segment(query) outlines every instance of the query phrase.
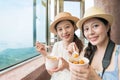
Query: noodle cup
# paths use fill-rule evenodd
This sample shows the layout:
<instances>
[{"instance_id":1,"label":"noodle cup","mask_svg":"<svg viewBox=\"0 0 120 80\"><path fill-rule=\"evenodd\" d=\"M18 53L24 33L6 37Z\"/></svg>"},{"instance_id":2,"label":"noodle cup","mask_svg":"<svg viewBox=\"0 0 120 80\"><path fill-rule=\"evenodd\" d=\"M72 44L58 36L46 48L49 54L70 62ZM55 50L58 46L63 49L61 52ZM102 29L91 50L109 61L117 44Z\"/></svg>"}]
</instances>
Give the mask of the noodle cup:
<instances>
[{"instance_id":1,"label":"noodle cup","mask_svg":"<svg viewBox=\"0 0 120 80\"><path fill-rule=\"evenodd\" d=\"M72 74L72 70L78 70L79 71L84 68L88 68L89 63L89 59L85 57L80 58L82 57L75 58L71 57L69 60L69 64L70 70L71 80L79 80L75 78L77 77L74 77L77 75Z\"/></svg>"},{"instance_id":2,"label":"noodle cup","mask_svg":"<svg viewBox=\"0 0 120 80\"><path fill-rule=\"evenodd\" d=\"M89 59L85 57L81 57L83 58L78 58L76 59L70 58L69 61L70 70L72 67L72 69L76 69L79 70L81 68L88 68L89 63Z\"/></svg>"},{"instance_id":3,"label":"noodle cup","mask_svg":"<svg viewBox=\"0 0 120 80\"><path fill-rule=\"evenodd\" d=\"M52 70L57 68L58 66L59 61L57 57L53 56L47 56L46 59L45 66L47 70Z\"/></svg>"}]
</instances>

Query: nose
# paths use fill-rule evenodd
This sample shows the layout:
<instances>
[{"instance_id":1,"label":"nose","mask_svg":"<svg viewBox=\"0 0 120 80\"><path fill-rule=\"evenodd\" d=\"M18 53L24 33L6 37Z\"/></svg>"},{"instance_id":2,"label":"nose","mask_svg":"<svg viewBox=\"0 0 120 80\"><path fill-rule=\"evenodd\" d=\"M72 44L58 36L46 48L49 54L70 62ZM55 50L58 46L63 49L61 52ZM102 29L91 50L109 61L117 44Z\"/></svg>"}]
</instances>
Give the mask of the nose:
<instances>
[{"instance_id":1,"label":"nose","mask_svg":"<svg viewBox=\"0 0 120 80\"><path fill-rule=\"evenodd\" d=\"M68 31L65 29L63 29L63 33L66 33Z\"/></svg>"},{"instance_id":2,"label":"nose","mask_svg":"<svg viewBox=\"0 0 120 80\"><path fill-rule=\"evenodd\" d=\"M92 35L94 34L94 29L93 31L91 27L89 30L89 34Z\"/></svg>"}]
</instances>

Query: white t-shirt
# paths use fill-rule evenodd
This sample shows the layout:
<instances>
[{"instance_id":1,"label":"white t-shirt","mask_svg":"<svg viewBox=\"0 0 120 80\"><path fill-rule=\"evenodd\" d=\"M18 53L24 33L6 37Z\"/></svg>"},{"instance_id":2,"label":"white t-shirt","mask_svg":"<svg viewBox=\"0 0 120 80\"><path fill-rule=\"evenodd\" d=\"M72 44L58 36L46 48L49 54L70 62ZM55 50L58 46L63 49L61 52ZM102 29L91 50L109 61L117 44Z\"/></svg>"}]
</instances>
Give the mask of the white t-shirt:
<instances>
[{"instance_id":1,"label":"white t-shirt","mask_svg":"<svg viewBox=\"0 0 120 80\"><path fill-rule=\"evenodd\" d=\"M66 49L63 45L63 42L61 41L57 42L56 42L53 47L51 55L53 55L57 57L63 57L67 62L69 58L69 57L68 53ZM56 72L52 74L51 79L52 80L70 80L70 71L68 69L64 69L63 71ZM61 63L60 61L59 66Z\"/></svg>"}]
</instances>

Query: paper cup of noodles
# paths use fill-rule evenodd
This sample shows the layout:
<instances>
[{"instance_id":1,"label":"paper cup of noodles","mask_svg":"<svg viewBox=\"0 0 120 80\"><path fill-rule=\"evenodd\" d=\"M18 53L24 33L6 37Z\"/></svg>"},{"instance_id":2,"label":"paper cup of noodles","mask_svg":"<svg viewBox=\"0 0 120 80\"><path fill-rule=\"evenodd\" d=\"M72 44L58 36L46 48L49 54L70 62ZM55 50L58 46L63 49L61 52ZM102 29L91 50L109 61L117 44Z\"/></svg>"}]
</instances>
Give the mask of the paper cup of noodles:
<instances>
[{"instance_id":1,"label":"paper cup of noodles","mask_svg":"<svg viewBox=\"0 0 120 80\"><path fill-rule=\"evenodd\" d=\"M78 70L82 67L83 68L87 68L89 64L89 59L85 57L80 57L76 58L70 58L69 60L69 64L70 68L74 69L78 69Z\"/></svg>"},{"instance_id":2,"label":"paper cup of noodles","mask_svg":"<svg viewBox=\"0 0 120 80\"><path fill-rule=\"evenodd\" d=\"M53 56L47 56L46 59L45 66L47 70L52 70L57 68L58 66L59 61L57 57Z\"/></svg>"},{"instance_id":3,"label":"paper cup of noodles","mask_svg":"<svg viewBox=\"0 0 120 80\"><path fill-rule=\"evenodd\" d=\"M78 70L78 71L82 68L88 68L89 63L89 59L85 57L80 57L79 55L75 54L75 55L69 58L69 63L70 71L72 70ZM79 79L76 79L72 73L70 72L71 75L71 80L77 80Z\"/></svg>"}]
</instances>

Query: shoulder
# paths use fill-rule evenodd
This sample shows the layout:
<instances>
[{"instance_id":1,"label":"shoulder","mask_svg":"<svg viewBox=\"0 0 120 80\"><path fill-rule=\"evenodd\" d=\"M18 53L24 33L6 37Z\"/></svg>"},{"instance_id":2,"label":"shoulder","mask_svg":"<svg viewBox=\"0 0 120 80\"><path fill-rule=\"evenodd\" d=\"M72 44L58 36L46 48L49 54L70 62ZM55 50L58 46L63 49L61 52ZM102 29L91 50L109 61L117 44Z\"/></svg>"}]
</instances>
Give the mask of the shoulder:
<instances>
[{"instance_id":1,"label":"shoulder","mask_svg":"<svg viewBox=\"0 0 120 80\"><path fill-rule=\"evenodd\" d=\"M120 45L117 45L117 53L119 58L118 58L120 62Z\"/></svg>"},{"instance_id":2,"label":"shoulder","mask_svg":"<svg viewBox=\"0 0 120 80\"><path fill-rule=\"evenodd\" d=\"M115 48L116 54L116 55L120 55L120 45L116 45L116 50Z\"/></svg>"},{"instance_id":3,"label":"shoulder","mask_svg":"<svg viewBox=\"0 0 120 80\"><path fill-rule=\"evenodd\" d=\"M117 46L117 50L118 60L119 72L120 74L120 45L115 45Z\"/></svg>"},{"instance_id":4,"label":"shoulder","mask_svg":"<svg viewBox=\"0 0 120 80\"><path fill-rule=\"evenodd\" d=\"M120 52L120 45L116 45L119 52Z\"/></svg>"},{"instance_id":5,"label":"shoulder","mask_svg":"<svg viewBox=\"0 0 120 80\"><path fill-rule=\"evenodd\" d=\"M116 45L115 54L116 55L118 56L119 62L120 60L120 45Z\"/></svg>"}]
</instances>

